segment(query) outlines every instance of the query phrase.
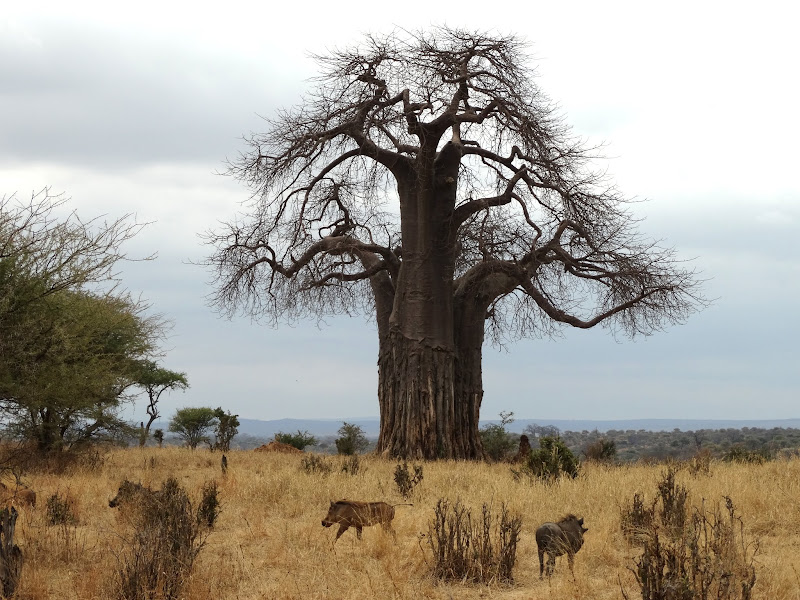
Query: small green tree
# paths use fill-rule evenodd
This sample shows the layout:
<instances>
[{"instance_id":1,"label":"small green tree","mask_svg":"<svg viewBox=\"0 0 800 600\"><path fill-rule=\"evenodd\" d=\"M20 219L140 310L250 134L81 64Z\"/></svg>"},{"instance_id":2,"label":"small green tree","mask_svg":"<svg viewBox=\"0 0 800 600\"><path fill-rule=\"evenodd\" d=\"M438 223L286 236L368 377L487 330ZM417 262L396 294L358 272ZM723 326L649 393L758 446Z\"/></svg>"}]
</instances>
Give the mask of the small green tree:
<instances>
[{"instance_id":1,"label":"small green tree","mask_svg":"<svg viewBox=\"0 0 800 600\"><path fill-rule=\"evenodd\" d=\"M215 431L215 436L216 440L211 449L220 449L223 453L230 450L230 444L233 438L238 432L238 428L239 424L238 415L231 414L230 411L224 412L220 406L213 412L217 420Z\"/></svg>"},{"instance_id":2,"label":"small green tree","mask_svg":"<svg viewBox=\"0 0 800 600\"><path fill-rule=\"evenodd\" d=\"M140 362L135 374L135 385L143 390L147 395L148 404L146 410L148 417L147 423L143 425L145 441L149 435L150 429L153 423L160 415L158 408L158 403L162 394L168 390L186 390L189 386L187 378L185 373L172 371L162 368L155 361L147 359Z\"/></svg>"},{"instance_id":3,"label":"small green tree","mask_svg":"<svg viewBox=\"0 0 800 600\"><path fill-rule=\"evenodd\" d=\"M500 461L507 457L514 449L515 445L514 439L506 430L506 426L514 422L513 412L500 411L501 424L489 424L483 427L480 431L481 438L484 450L488 458L494 461Z\"/></svg>"},{"instance_id":4,"label":"small green tree","mask_svg":"<svg viewBox=\"0 0 800 600\"><path fill-rule=\"evenodd\" d=\"M290 445L300 450L304 450L307 446L315 446L318 441L316 437L312 435L306 430L302 431L298 430L295 434L280 432L276 433L274 437L275 441Z\"/></svg>"},{"instance_id":5,"label":"small green tree","mask_svg":"<svg viewBox=\"0 0 800 600\"><path fill-rule=\"evenodd\" d=\"M361 427L357 425L344 422L342 427L338 431L339 438L335 440L335 442L338 454L347 455L353 455L362 452L368 447L369 443Z\"/></svg>"},{"instance_id":6,"label":"small green tree","mask_svg":"<svg viewBox=\"0 0 800 600\"><path fill-rule=\"evenodd\" d=\"M159 428L155 430L153 436L156 441L158 444L159 448L161 448L163 444L164 434L163 430Z\"/></svg>"},{"instance_id":7,"label":"small green tree","mask_svg":"<svg viewBox=\"0 0 800 600\"><path fill-rule=\"evenodd\" d=\"M196 449L197 445L204 441L208 441L207 430L214 425L217 420L217 414L215 410L207 407L186 407L178 410L169 422L169 431L177 434L192 450Z\"/></svg>"}]
</instances>

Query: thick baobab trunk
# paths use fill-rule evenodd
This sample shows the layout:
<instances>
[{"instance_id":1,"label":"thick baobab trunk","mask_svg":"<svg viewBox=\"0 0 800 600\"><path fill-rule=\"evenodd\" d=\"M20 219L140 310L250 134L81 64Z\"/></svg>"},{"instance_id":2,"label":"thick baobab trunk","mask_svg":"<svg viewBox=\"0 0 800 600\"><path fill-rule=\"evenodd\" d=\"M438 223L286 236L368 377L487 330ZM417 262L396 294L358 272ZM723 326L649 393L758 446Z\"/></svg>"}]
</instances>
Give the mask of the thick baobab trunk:
<instances>
[{"instance_id":1,"label":"thick baobab trunk","mask_svg":"<svg viewBox=\"0 0 800 600\"><path fill-rule=\"evenodd\" d=\"M403 263L395 286L392 311L385 328L386 335L380 335L379 366L379 397L382 424L377 451L393 457L437 459L465 459L482 457L482 452L477 427L477 418L482 392L480 377L480 345L477 358L478 370L472 373L476 357L470 356L469 367L465 367L457 345L453 284L456 244L450 224L455 204L455 194L461 150L459 145L448 143L433 161L434 152L428 167L421 166L413 178L399 182L403 228Z\"/></svg>"},{"instance_id":2,"label":"thick baobab trunk","mask_svg":"<svg viewBox=\"0 0 800 600\"><path fill-rule=\"evenodd\" d=\"M473 341L454 351L436 348L393 334L381 347L379 359L379 395L381 423L378 451L391 457L437 459L478 459L484 456L478 429L480 408L483 394L481 367L481 347L474 344L476 337L484 338L482 328L477 335L473 326L456 337Z\"/></svg>"},{"instance_id":3,"label":"thick baobab trunk","mask_svg":"<svg viewBox=\"0 0 800 600\"><path fill-rule=\"evenodd\" d=\"M379 451L393 457L434 459L460 457L463 442L455 422L454 397L454 354L451 350L436 348L406 338L394 332L379 357L379 393L381 416L381 429L378 447Z\"/></svg>"},{"instance_id":4,"label":"thick baobab trunk","mask_svg":"<svg viewBox=\"0 0 800 600\"><path fill-rule=\"evenodd\" d=\"M483 458L484 454L479 431L480 410L483 397L482 368L482 351L485 321L483 309L478 315L472 314L475 310L464 312L457 302L455 314L455 334L457 353L454 367L455 395L459 421L466 437L470 442L463 458Z\"/></svg>"}]
</instances>

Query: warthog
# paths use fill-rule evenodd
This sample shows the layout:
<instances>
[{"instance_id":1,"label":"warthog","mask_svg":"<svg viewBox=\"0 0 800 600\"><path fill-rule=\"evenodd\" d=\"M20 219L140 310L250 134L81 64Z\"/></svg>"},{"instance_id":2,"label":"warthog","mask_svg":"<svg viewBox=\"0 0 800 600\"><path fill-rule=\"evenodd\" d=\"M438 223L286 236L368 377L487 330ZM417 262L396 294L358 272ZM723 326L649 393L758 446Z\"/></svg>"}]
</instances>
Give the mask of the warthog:
<instances>
[{"instance_id":1,"label":"warthog","mask_svg":"<svg viewBox=\"0 0 800 600\"><path fill-rule=\"evenodd\" d=\"M141 484L132 482L125 479L121 484L115 497L109 501L109 507L116 507L128 503L154 497L157 492L146 487Z\"/></svg>"},{"instance_id":2,"label":"warthog","mask_svg":"<svg viewBox=\"0 0 800 600\"><path fill-rule=\"evenodd\" d=\"M574 514L569 514L557 523L547 522L541 525L536 531L535 535L538 548L538 553L540 565L540 578L542 578L544 570L544 553L548 554L547 567L547 575L550 576L554 570L556 557L567 554L570 570L573 571L574 556L583 545L583 534L589 530L583 526L584 518L577 518Z\"/></svg>"},{"instance_id":3,"label":"warthog","mask_svg":"<svg viewBox=\"0 0 800 600\"><path fill-rule=\"evenodd\" d=\"M0 495L9 506L13 504L28 505L35 508L37 498L36 493L28 488L20 486L12 488L0 482Z\"/></svg>"},{"instance_id":4,"label":"warthog","mask_svg":"<svg viewBox=\"0 0 800 600\"><path fill-rule=\"evenodd\" d=\"M331 502L328 513L322 521L322 526L329 527L335 524L339 524L339 529L334 540L334 544L343 533L350 527L356 527L357 538L361 540L363 527L379 524L395 538L395 533L391 525L395 512L395 505L391 505L384 502L362 502L342 500L335 502Z\"/></svg>"}]
</instances>

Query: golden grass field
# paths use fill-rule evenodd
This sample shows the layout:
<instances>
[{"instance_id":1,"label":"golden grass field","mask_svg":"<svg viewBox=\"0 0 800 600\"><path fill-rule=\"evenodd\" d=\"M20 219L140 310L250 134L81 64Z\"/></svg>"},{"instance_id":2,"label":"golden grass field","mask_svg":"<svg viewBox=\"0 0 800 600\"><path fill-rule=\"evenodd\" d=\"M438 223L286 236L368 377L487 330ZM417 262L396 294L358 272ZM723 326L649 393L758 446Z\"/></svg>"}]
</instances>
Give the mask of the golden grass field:
<instances>
[{"instance_id":1,"label":"golden grass field","mask_svg":"<svg viewBox=\"0 0 800 600\"><path fill-rule=\"evenodd\" d=\"M28 474L23 481L39 494L37 508L20 508L16 539L26 558L17 597L23 599L109 599L130 524L118 510L107 507L124 477L157 488L168 477L175 476L197 502L204 482L217 479L222 511L183 591L185 600L228 599L479 599L622 599L621 585L633 599L641 597L629 567L637 550L627 545L620 532L620 507L629 504L637 491L652 499L665 467L638 465L611 467L586 464L579 478L551 485L515 483L507 465L443 462L424 463L424 479L412 495L413 507L398 507L394 525L397 541L377 527L366 528L360 543L351 529L332 547L336 529L320 526L331 500L343 499L403 503L393 479L396 462L370 457L361 458L363 472L354 476L338 472L342 457L327 457L336 467L330 475L308 475L301 467L302 456L250 451L230 451L227 477L221 475L220 454L172 447L112 450L93 468L77 467L64 475ZM759 541L755 598L786 600L800 598L800 460L770 462L760 466L712 462L710 475L692 476L686 469L679 471L678 482L687 487L693 503L720 501L726 494L732 498L750 536ZM464 502L478 516L482 502L499 509L501 503L524 516L513 585L440 584L429 575L431 554L421 534L426 532L438 498ZM534 531L539 522L558 519L568 511L584 517L588 532L571 576L565 557L558 558L554 577L540 581ZM46 499L55 492L73 501L77 525L47 526Z\"/></svg>"}]
</instances>

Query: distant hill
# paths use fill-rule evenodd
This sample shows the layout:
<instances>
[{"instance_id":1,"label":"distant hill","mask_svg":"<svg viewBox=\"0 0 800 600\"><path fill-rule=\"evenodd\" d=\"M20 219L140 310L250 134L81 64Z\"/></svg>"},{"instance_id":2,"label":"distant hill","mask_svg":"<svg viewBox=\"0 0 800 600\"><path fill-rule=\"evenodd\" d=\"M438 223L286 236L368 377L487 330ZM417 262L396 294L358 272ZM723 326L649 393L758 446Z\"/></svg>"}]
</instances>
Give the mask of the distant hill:
<instances>
[{"instance_id":1,"label":"distant hill","mask_svg":"<svg viewBox=\"0 0 800 600\"><path fill-rule=\"evenodd\" d=\"M507 426L507 431L521 433L529 424L548 425L554 426L563 432L570 431L579 432L583 431L640 430L657 432L678 430L685 431L753 428L769 429L774 428L800 428L800 419L748 420L668 419L594 420L520 419ZM270 420L240 419L239 433L261 438L272 438L276 432L294 433L298 430L306 431L315 436L335 436L344 421L360 426L368 437L377 437L379 433L379 417L367 417L365 418L319 419L290 419ZM152 429L159 428L167 430L167 423L156 423ZM480 424L499 423L499 420L485 420Z\"/></svg>"}]
</instances>

